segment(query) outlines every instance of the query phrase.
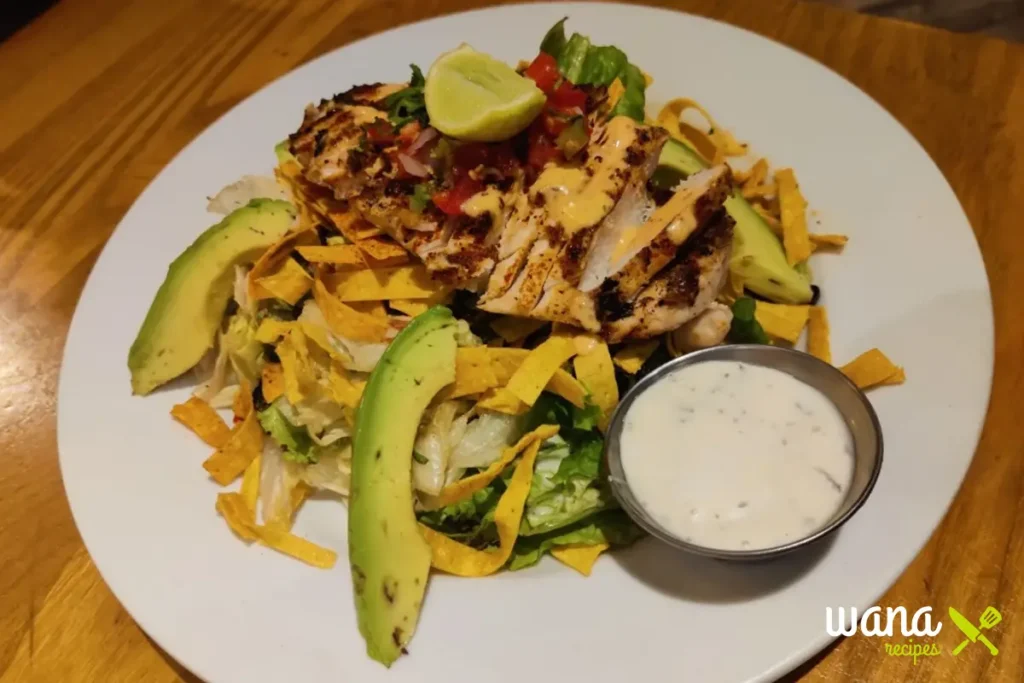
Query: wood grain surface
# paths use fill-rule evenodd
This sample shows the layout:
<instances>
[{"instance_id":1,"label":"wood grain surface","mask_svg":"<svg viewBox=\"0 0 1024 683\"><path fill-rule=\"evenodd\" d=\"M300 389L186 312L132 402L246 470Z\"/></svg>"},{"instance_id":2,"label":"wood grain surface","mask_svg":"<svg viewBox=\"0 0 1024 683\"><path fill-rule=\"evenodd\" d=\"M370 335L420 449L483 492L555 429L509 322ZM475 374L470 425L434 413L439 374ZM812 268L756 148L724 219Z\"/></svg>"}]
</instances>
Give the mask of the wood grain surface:
<instances>
[{"instance_id":1,"label":"wood grain surface","mask_svg":"<svg viewBox=\"0 0 1024 683\"><path fill-rule=\"evenodd\" d=\"M99 251L124 212L162 166L197 133L248 94L305 61L351 41L398 24L484 4L469 0L64 0L0 47L0 553L0 683L99 681L103 683L196 680L149 641L120 606L91 564L73 524L58 472L55 427L55 397L61 352L74 305ZM1002 650L997 658L974 646L960 656L919 659L886 656L878 641L858 636L839 642L786 680L827 681L1003 682L1024 680L1024 406L1020 394L1024 364L1024 322L1016 298L1024 289L1024 47L862 16L823 5L775 0L670 0L660 4L728 21L785 43L826 64L871 94L916 136L940 166L965 207L981 245L992 286L996 320L996 369L992 400L979 450L953 507L924 550L882 600L882 605L961 607L975 618L986 605L998 605L1005 619L991 634Z\"/></svg>"}]
</instances>

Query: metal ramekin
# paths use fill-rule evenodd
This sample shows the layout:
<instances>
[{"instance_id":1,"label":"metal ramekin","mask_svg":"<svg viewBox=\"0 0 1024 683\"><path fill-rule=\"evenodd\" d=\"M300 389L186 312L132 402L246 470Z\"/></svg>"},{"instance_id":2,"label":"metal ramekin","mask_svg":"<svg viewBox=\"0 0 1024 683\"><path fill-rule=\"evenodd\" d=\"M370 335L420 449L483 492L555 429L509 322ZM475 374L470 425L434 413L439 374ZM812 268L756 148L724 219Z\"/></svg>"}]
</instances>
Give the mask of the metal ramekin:
<instances>
[{"instance_id":1,"label":"metal ramekin","mask_svg":"<svg viewBox=\"0 0 1024 683\"><path fill-rule=\"evenodd\" d=\"M883 443L881 429L876 413L864 394L838 369L804 352L775 346L750 344L717 346L681 356L661 366L637 383L622 399L613 415L606 433L605 450L613 494L630 517L653 536L681 550L721 560L753 561L769 559L803 548L832 534L862 506L871 492L879 475L883 459ZM735 361L772 368L786 373L823 393L840 411L852 436L855 462L851 485L842 504L827 524L802 538L774 547L746 550L726 550L707 547L684 541L661 526L643 509L630 487L622 466L620 445L624 418L637 397L660 380L685 367L695 364L715 360Z\"/></svg>"}]
</instances>

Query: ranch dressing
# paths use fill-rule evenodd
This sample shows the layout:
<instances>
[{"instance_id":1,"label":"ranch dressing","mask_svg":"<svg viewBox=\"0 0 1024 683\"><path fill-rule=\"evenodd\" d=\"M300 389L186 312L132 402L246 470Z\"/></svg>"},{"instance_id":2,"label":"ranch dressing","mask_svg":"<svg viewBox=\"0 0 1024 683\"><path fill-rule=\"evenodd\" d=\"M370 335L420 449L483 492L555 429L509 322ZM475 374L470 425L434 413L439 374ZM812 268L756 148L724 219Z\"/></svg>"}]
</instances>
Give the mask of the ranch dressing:
<instances>
[{"instance_id":1,"label":"ranch dressing","mask_svg":"<svg viewBox=\"0 0 1024 683\"><path fill-rule=\"evenodd\" d=\"M643 509L671 534L696 545L723 550L750 550L768 548L799 540L826 525L846 497L854 469L852 437L839 410L821 392L776 369L734 361L709 361L682 367L650 386L637 397L625 415L621 439L621 461L627 481Z\"/></svg>"}]
</instances>

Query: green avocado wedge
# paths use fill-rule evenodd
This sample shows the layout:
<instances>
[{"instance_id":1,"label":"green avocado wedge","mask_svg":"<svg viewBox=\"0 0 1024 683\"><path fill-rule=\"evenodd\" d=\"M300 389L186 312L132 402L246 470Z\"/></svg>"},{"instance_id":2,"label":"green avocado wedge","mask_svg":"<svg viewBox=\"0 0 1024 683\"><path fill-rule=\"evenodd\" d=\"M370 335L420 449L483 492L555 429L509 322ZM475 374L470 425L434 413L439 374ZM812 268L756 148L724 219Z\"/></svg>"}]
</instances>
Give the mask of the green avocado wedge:
<instances>
[{"instance_id":1,"label":"green avocado wedge","mask_svg":"<svg viewBox=\"0 0 1024 683\"><path fill-rule=\"evenodd\" d=\"M213 346L232 292L235 266L250 263L288 232L294 223L296 213L291 204L282 200L257 199L227 215L220 223L209 228L172 262L129 352L128 360L133 394L145 395L194 367Z\"/></svg>"},{"instance_id":2,"label":"green avocado wedge","mask_svg":"<svg viewBox=\"0 0 1024 683\"><path fill-rule=\"evenodd\" d=\"M746 289L778 303L803 304L810 302L813 295L808 276L788 264L782 244L762 218L739 193L735 192L725 203L726 212L735 220L733 246L730 268L743 279ZM650 181L660 189L672 189L688 176L706 168L704 160L683 143L671 138L663 147L659 160L659 165Z\"/></svg>"},{"instance_id":3,"label":"green avocado wedge","mask_svg":"<svg viewBox=\"0 0 1024 683\"><path fill-rule=\"evenodd\" d=\"M411 474L414 444L422 414L438 391L455 380L456 321L448 308L436 306L419 315L395 337L372 372L364 391L356 417L348 523L349 553L359 629L365 639L369 656L389 667L399 657L415 632L431 563L431 549L422 536L415 516Z\"/></svg>"}]
</instances>

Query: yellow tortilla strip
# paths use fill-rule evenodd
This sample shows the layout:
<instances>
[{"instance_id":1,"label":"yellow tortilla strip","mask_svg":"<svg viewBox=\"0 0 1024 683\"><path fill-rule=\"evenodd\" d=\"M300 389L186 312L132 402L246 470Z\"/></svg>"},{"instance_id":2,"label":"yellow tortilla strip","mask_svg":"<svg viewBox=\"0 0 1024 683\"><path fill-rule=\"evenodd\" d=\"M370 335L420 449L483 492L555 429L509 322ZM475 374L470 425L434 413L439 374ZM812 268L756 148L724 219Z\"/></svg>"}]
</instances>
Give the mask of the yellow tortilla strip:
<instances>
[{"instance_id":1,"label":"yellow tortilla strip","mask_svg":"<svg viewBox=\"0 0 1024 683\"><path fill-rule=\"evenodd\" d=\"M301 327L295 325L276 347L276 351L279 357L284 381L285 394L289 402L295 405L302 401L310 387L316 383L316 375L312 365L306 341L306 336Z\"/></svg>"},{"instance_id":2,"label":"yellow tortilla strip","mask_svg":"<svg viewBox=\"0 0 1024 683\"><path fill-rule=\"evenodd\" d=\"M809 305L796 305L778 304L761 301L757 301L755 309L755 318L769 336L795 344L798 340L809 319Z\"/></svg>"},{"instance_id":3,"label":"yellow tortilla strip","mask_svg":"<svg viewBox=\"0 0 1024 683\"><path fill-rule=\"evenodd\" d=\"M807 202L801 193L792 169L780 169L775 175L778 188L783 234L783 243L788 262L791 266L806 260L811 255L811 245L806 222L806 212Z\"/></svg>"},{"instance_id":4,"label":"yellow tortilla strip","mask_svg":"<svg viewBox=\"0 0 1024 683\"><path fill-rule=\"evenodd\" d=\"M488 486L494 479L500 475L511 462L536 441L542 442L558 433L560 427L551 425L544 425L525 435L515 444L505 449L500 458L483 471L457 481L443 488L437 496L431 497L430 502L430 507L435 509L459 502L467 499L477 492Z\"/></svg>"},{"instance_id":5,"label":"yellow tortilla strip","mask_svg":"<svg viewBox=\"0 0 1024 683\"><path fill-rule=\"evenodd\" d=\"M293 326L298 328L308 341L312 341L315 346L331 357L341 360L348 360L347 355L340 351L331 344L328 334L328 330L323 326L308 320L296 322Z\"/></svg>"},{"instance_id":6,"label":"yellow tortilla strip","mask_svg":"<svg viewBox=\"0 0 1024 683\"><path fill-rule=\"evenodd\" d=\"M273 297L284 301L290 305L295 305L309 290L312 285L313 280L303 267L294 258L288 258L276 272L256 280L256 284L262 289L257 299ZM267 293L271 296L262 296Z\"/></svg>"},{"instance_id":7,"label":"yellow tortilla strip","mask_svg":"<svg viewBox=\"0 0 1024 683\"><path fill-rule=\"evenodd\" d=\"M651 341L639 342L629 344L621 348L614 356L613 362L624 371L629 374L635 374L642 368L644 364L657 348L660 342L656 339Z\"/></svg>"},{"instance_id":8,"label":"yellow tortilla strip","mask_svg":"<svg viewBox=\"0 0 1024 683\"><path fill-rule=\"evenodd\" d=\"M309 229L304 229L288 233L265 251L255 263L247 275L247 287L250 298L257 300L270 297L257 285L257 280L276 271L285 260L289 259L292 252L298 245L309 245L318 243L318 238L315 230Z\"/></svg>"},{"instance_id":9,"label":"yellow tortilla strip","mask_svg":"<svg viewBox=\"0 0 1024 683\"><path fill-rule=\"evenodd\" d=\"M612 358L606 344L602 340L590 352L583 355L578 355L574 360L574 366L577 378L589 391L594 403L601 409L601 417L599 423L599 428L604 431L619 400L618 390Z\"/></svg>"},{"instance_id":10,"label":"yellow tortilla strip","mask_svg":"<svg viewBox=\"0 0 1024 683\"><path fill-rule=\"evenodd\" d=\"M443 285L432 280L423 265L409 265L404 266L371 270L358 270L337 272L329 276L325 283L341 301L366 301L400 299L428 299L445 290Z\"/></svg>"},{"instance_id":11,"label":"yellow tortilla strip","mask_svg":"<svg viewBox=\"0 0 1024 683\"><path fill-rule=\"evenodd\" d=\"M254 408L252 396L252 389L250 385L246 380L242 379L239 388L234 397L232 404L233 413L236 420L244 419Z\"/></svg>"},{"instance_id":12,"label":"yellow tortilla strip","mask_svg":"<svg viewBox=\"0 0 1024 683\"><path fill-rule=\"evenodd\" d=\"M240 493L255 520L256 509L259 493L262 456L260 453L247 467L244 473Z\"/></svg>"},{"instance_id":13,"label":"yellow tortilla strip","mask_svg":"<svg viewBox=\"0 0 1024 683\"><path fill-rule=\"evenodd\" d=\"M475 406L479 410L490 410L511 415L520 415L525 413L529 410L529 406L520 400L505 387L499 387L486 391L482 396Z\"/></svg>"},{"instance_id":14,"label":"yellow tortilla strip","mask_svg":"<svg viewBox=\"0 0 1024 683\"><path fill-rule=\"evenodd\" d=\"M820 249L831 249L840 250L845 246L848 241L848 236L840 234L815 234L813 233L808 236L811 243L812 251L816 251Z\"/></svg>"},{"instance_id":15,"label":"yellow tortilla strip","mask_svg":"<svg viewBox=\"0 0 1024 683\"><path fill-rule=\"evenodd\" d=\"M490 323L491 329L503 339L506 343L514 343L522 340L543 327L548 324L546 321L510 316L503 316Z\"/></svg>"},{"instance_id":16,"label":"yellow tortilla strip","mask_svg":"<svg viewBox=\"0 0 1024 683\"><path fill-rule=\"evenodd\" d=\"M171 409L171 415L209 445L215 448L220 448L226 443L230 436L231 430L214 408L201 399L193 396L184 403L176 405Z\"/></svg>"},{"instance_id":17,"label":"yellow tortilla strip","mask_svg":"<svg viewBox=\"0 0 1024 683\"><path fill-rule=\"evenodd\" d=\"M384 301L366 301L364 302L351 302L347 305L354 310L369 315L386 320L388 319L388 315Z\"/></svg>"},{"instance_id":18,"label":"yellow tortilla strip","mask_svg":"<svg viewBox=\"0 0 1024 683\"><path fill-rule=\"evenodd\" d=\"M368 264L361 249L353 244L342 244L344 245L314 246L299 246L296 250L301 256L311 263L324 263L342 267L367 268Z\"/></svg>"},{"instance_id":19,"label":"yellow tortilla strip","mask_svg":"<svg viewBox=\"0 0 1024 683\"><path fill-rule=\"evenodd\" d=\"M448 573L460 576L472 577L489 575L500 569L508 560L518 535L527 497L532 481L534 465L541 443L541 439L534 439L529 445L517 465L505 491L497 503L494 520L499 540L499 548L495 550L477 550L453 540L421 524L420 529L432 550L432 566Z\"/></svg>"},{"instance_id":20,"label":"yellow tortilla strip","mask_svg":"<svg viewBox=\"0 0 1024 683\"><path fill-rule=\"evenodd\" d=\"M257 329L255 336L256 341L265 344L276 344L295 324L290 321L285 321L268 317L263 320Z\"/></svg>"},{"instance_id":21,"label":"yellow tortilla strip","mask_svg":"<svg viewBox=\"0 0 1024 683\"><path fill-rule=\"evenodd\" d=\"M216 501L215 508L224 518L231 530L244 541L249 542L256 541L259 537L257 532L253 513L242 494L232 492L218 494Z\"/></svg>"},{"instance_id":22,"label":"yellow tortilla strip","mask_svg":"<svg viewBox=\"0 0 1024 683\"><path fill-rule=\"evenodd\" d=\"M612 83L608 86L607 93L607 107L612 110L625 91L625 86L619 78L615 78Z\"/></svg>"},{"instance_id":23,"label":"yellow tortilla strip","mask_svg":"<svg viewBox=\"0 0 1024 683\"><path fill-rule=\"evenodd\" d=\"M329 569L335 565L338 555L333 551L284 530L268 527L258 527L259 541L269 547L318 568Z\"/></svg>"},{"instance_id":24,"label":"yellow tortilla strip","mask_svg":"<svg viewBox=\"0 0 1024 683\"><path fill-rule=\"evenodd\" d=\"M357 247L363 251L369 264L374 268L403 265L410 261L410 256L408 251L387 237L370 237L372 238L361 239L356 242Z\"/></svg>"},{"instance_id":25,"label":"yellow tortilla strip","mask_svg":"<svg viewBox=\"0 0 1024 683\"><path fill-rule=\"evenodd\" d=\"M726 157L746 155L746 147L737 141L731 133L717 123L707 110L694 100L685 98L679 98L670 101L661 109L657 117L657 123L668 130L673 137L688 144L712 166L722 163ZM690 109L698 111L707 123L707 132L682 121L683 114Z\"/></svg>"},{"instance_id":26,"label":"yellow tortilla strip","mask_svg":"<svg viewBox=\"0 0 1024 683\"><path fill-rule=\"evenodd\" d=\"M830 341L830 328L826 308L822 306L810 306L807 331L807 352L817 358L831 364L832 360Z\"/></svg>"},{"instance_id":27,"label":"yellow tortilla strip","mask_svg":"<svg viewBox=\"0 0 1024 683\"><path fill-rule=\"evenodd\" d=\"M317 279L313 284L313 290L314 298L332 332L337 336L363 342L384 342L390 326L387 318L358 311L344 303L336 297L330 294L321 280Z\"/></svg>"},{"instance_id":28,"label":"yellow tortilla strip","mask_svg":"<svg viewBox=\"0 0 1024 683\"><path fill-rule=\"evenodd\" d=\"M759 203L750 203L753 208L761 217L777 237L782 238L783 236L783 232L782 225L778 217L774 215Z\"/></svg>"},{"instance_id":29,"label":"yellow tortilla strip","mask_svg":"<svg viewBox=\"0 0 1024 683\"><path fill-rule=\"evenodd\" d=\"M313 489L306 482L298 481L290 492L290 513L288 518L289 530L294 522L294 518L305 501L312 493Z\"/></svg>"},{"instance_id":30,"label":"yellow tortilla strip","mask_svg":"<svg viewBox=\"0 0 1024 683\"><path fill-rule=\"evenodd\" d=\"M349 378L344 368L338 363L332 363L328 379L333 399L338 403L353 409L357 408L360 400L365 383L357 383Z\"/></svg>"},{"instance_id":31,"label":"yellow tortilla strip","mask_svg":"<svg viewBox=\"0 0 1024 683\"><path fill-rule=\"evenodd\" d=\"M749 170L744 172L734 172L735 181L745 187L749 186L753 187L763 184L767 179L769 167L766 159L761 158L751 166Z\"/></svg>"},{"instance_id":32,"label":"yellow tortilla strip","mask_svg":"<svg viewBox=\"0 0 1024 683\"><path fill-rule=\"evenodd\" d=\"M507 387L512 394L531 407L547 384L566 361L576 354L577 350L574 340L566 337L552 336L530 352L509 380Z\"/></svg>"},{"instance_id":33,"label":"yellow tortilla strip","mask_svg":"<svg viewBox=\"0 0 1024 683\"><path fill-rule=\"evenodd\" d=\"M515 348L502 348L488 347L492 363L492 368L498 380L498 387L506 385L514 374L530 354L530 350ZM548 383L545 389L566 399L578 407L584 407L586 392L585 388L570 374L560 367ZM518 406L520 412L510 412L510 414L518 414L525 411L526 407L518 398L514 403L506 400L506 404ZM500 412L509 412L507 409Z\"/></svg>"},{"instance_id":34,"label":"yellow tortilla strip","mask_svg":"<svg viewBox=\"0 0 1024 683\"><path fill-rule=\"evenodd\" d=\"M457 350L456 359L456 376L455 381L450 390L449 397L454 398L475 394L479 394L498 386L499 382L492 367L489 349L483 345L475 347L462 347Z\"/></svg>"},{"instance_id":35,"label":"yellow tortilla strip","mask_svg":"<svg viewBox=\"0 0 1024 683\"><path fill-rule=\"evenodd\" d=\"M562 397L577 407L581 408L585 407L586 395L587 395L586 388L575 378L571 374L560 368L554 375L548 383L545 390Z\"/></svg>"},{"instance_id":36,"label":"yellow tortilla strip","mask_svg":"<svg viewBox=\"0 0 1024 683\"><path fill-rule=\"evenodd\" d=\"M863 353L839 369L862 390L885 384L902 384L905 380L905 374L902 368L894 364L877 347Z\"/></svg>"},{"instance_id":37,"label":"yellow tortilla strip","mask_svg":"<svg viewBox=\"0 0 1024 683\"><path fill-rule=\"evenodd\" d=\"M610 547L607 543L585 546L570 545L552 548L550 552L553 557L564 564L574 569L584 576L589 577L600 554Z\"/></svg>"},{"instance_id":38,"label":"yellow tortilla strip","mask_svg":"<svg viewBox=\"0 0 1024 683\"><path fill-rule=\"evenodd\" d=\"M270 404L285 393L284 379L280 363L268 363L263 367L261 375L261 388L264 399Z\"/></svg>"},{"instance_id":39,"label":"yellow tortilla strip","mask_svg":"<svg viewBox=\"0 0 1024 683\"><path fill-rule=\"evenodd\" d=\"M246 417L234 427L230 436L223 446L216 451L203 463L203 467L218 484L225 486L241 475L253 460L262 452L263 432L257 420L255 411L251 411Z\"/></svg>"},{"instance_id":40,"label":"yellow tortilla strip","mask_svg":"<svg viewBox=\"0 0 1024 683\"><path fill-rule=\"evenodd\" d=\"M430 305L424 301L419 301L403 299L395 299L388 302L388 306L395 310L399 311L411 317L416 317L430 308Z\"/></svg>"}]
</instances>

